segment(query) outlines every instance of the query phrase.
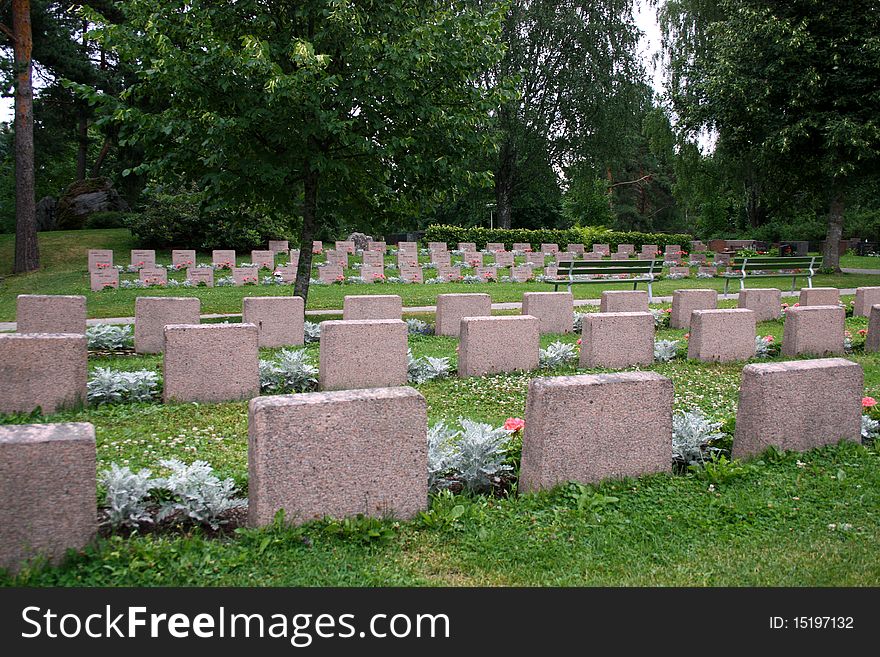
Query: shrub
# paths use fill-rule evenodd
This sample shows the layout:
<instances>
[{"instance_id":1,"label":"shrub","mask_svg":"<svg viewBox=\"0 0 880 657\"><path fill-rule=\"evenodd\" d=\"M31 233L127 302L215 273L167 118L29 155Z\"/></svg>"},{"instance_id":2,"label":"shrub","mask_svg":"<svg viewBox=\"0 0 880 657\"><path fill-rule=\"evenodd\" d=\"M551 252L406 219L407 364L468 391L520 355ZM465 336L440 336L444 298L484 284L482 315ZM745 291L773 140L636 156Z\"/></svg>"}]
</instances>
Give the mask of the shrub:
<instances>
[{"instance_id":1,"label":"shrub","mask_svg":"<svg viewBox=\"0 0 880 657\"><path fill-rule=\"evenodd\" d=\"M446 242L449 247L454 248L458 242L474 242L478 250L483 250L490 241L504 243L506 249L511 250L514 242L529 242L533 249L540 248L540 243L555 243L561 246L571 243L575 244L579 243L591 248L594 243L608 243L613 250L620 244L633 244L638 251L645 244L657 244L659 249L674 244L684 245L689 243L691 236L686 234L649 233L612 231L602 227L585 227L565 229L544 229L540 230L522 229L491 229L480 227L465 228L456 226L440 225L432 225L427 228L424 241Z\"/></svg>"},{"instance_id":2,"label":"shrub","mask_svg":"<svg viewBox=\"0 0 880 657\"><path fill-rule=\"evenodd\" d=\"M449 372L450 366L448 357L437 358L428 356L419 358L415 358L409 349L407 353L408 359L408 381L412 383L419 384L424 383L439 378L443 378L447 376Z\"/></svg>"},{"instance_id":3,"label":"shrub","mask_svg":"<svg viewBox=\"0 0 880 657\"><path fill-rule=\"evenodd\" d=\"M158 396L159 388L159 375L155 372L147 370L129 371L117 371L106 368L96 368L95 372L87 384L87 400L93 404L151 401Z\"/></svg>"},{"instance_id":4,"label":"shrub","mask_svg":"<svg viewBox=\"0 0 880 657\"><path fill-rule=\"evenodd\" d=\"M107 523L114 528L124 526L136 528L140 523L152 523L153 519L147 509L147 501L150 494L161 482L151 478L151 471L143 469L136 474L126 466L121 467L112 462L109 470L105 470L99 474L99 482L106 488L105 505L108 516Z\"/></svg>"},{"instance_id":5,"label":"shrub","mask_svg":"<svg viewBox=\"0 0 880 657\"><path fill-rule=\"evenodd\" d=\"M539 361L541 367L551 369L565 365L578 358L578 351L575 345L557 341L552 343L546 348L539 351Z\"/></svg>"},{"instance_id":6,"label":"shrub","mask_svg":"<svg viewBox=\"0 0 880 657\"><path fill-rule=\"evenodd\" d=\"M232 479L220 480L214 473L210 465L204 461L196 461L189 465L175 459L161 461L161 465L171 470L171 475L161 481L161 487L168 490L174 498L171 502L167 503L158 514L157 519L161 520L179 511L185 513L187 517L200 523L209 525L215 530L227 521L220 520L219 516L229 510L246 506L248 500L233 498L234 484Z\"/></svg>"},{"instance_id":7,"label":"shrub","mask_svg":"<svg viewBox=\"0 0 880 657\"><path fill-rule=\"evenodd\" d=\"M665 340L661 339L654 342L654 359L661 362L668 362L676 357L679 344L679 341L673 340Z\"/></svg>"},{"instance_id":8,"label":"shrub","mask_svg":"<svg viewBox=\"0 0 880 657\"><path fill-rule=\"evenodd\" d=\"M317 387L318 368L309 361L309 355L305 350L283 349L274 360L259 360L260 385L262 393L281 394L295 392L307 392L313 390Z\"/></svg>"},{"instance_id":9,"label":"shrub","mask_svg":"<svg viewBox=\"0 0 880 657\"><path fill-rule=\"evenodd\" d=\"M129 349L133 347L133 334L131 325L121 325L99 324L86 328L86 334L89 350L104 351L117 351Z\"/></svg>"},{"instance_id":10,"label":"shrub","mask_svg":"<svg viewBox=\"0 0 880 657\"><path fill-rule=\"evenodd\" d=\"M95 212L87 216L83 225L84 229L113 229L126 227L128 219L128 213L117 211L104 211L100 212Z\"/></svg>"},{"instance_id":11,"label":"shrub","mask_svg":"<svg viewBox=\"0 0 880 657\"><path fill-rule=\"evenodd\" d=\"M724 434L719 431L721 423L713 423L708 420L700 409L696 409L689 411L676 411L673 415L673 461L686 466L705 462L707 453L712 452L711 443L724 438Z\"/></svg>"}]
</instances>

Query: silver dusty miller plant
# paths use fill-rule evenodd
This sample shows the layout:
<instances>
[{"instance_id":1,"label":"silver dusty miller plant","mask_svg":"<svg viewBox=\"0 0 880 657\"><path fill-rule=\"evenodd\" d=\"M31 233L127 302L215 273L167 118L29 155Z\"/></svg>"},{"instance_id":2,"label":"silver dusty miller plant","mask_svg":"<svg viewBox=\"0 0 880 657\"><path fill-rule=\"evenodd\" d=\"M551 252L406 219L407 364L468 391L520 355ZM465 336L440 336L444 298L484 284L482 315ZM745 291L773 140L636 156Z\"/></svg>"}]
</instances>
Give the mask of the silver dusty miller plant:
<instances>
[{"instance_id":1,"label":"silver dusty miller plant","mask_svg":"<svg viewBox=\"0 0 880 657\"><path fill-rule=\"evenodd\" d=\"M449 357L444 357L440 358L427 356L418 358L414 357L410 349L407 353L408 361L408 369L407 376L409 382L417 384L425 383L432 380L448 376L450 368Z\"/></svg>"},{"instance_id":2,"label":"silver dusty miller plant","mask_svg":"<svg viewBox=\"0 0 880 657\"><path fill-rule=\"evenodd\" d=\"M694 409L690 411L674 411L673 416L673 430L672 443L673 461L685 465L700 464L704 462L708 451L713 451L709 444L714 441L723 438L725 434L720 431L721 423L709 421L700 409Z\"/></svg>"},{"instance_id":3,"label":"silver dusty miller plant","mask_svg":"<svg viewBox=\"0 0 880 657\"><path fill-rule=\"evenodd\" d=\"M654 359L660 362L668 362L676 358L679 342L675 340L666 340L663 339L654 341Z\"/></svg>"},{"instance_id":4,"label":"silver dusty miller plant","mask_svg":"<svg viewBox=\"0 0 880 657\"><path fill-rule=\"evenodd\" d=\"M428 323L416 318L408 318L406 322L408 330L408 334L413 335L434 335L434 327Z\"/></svg>"},{"instance_id":5,"label":"silver dusty miller plant","mask_svg":"<svg viewBox=\"0 0 880 657\"><path fill-rule=\"evenodd\" d=\"M161 520L177 512L183 512L187 517L200 523L209 525L215 530L226 521L220 519L221 514L229 510L247 506L247 499L234 498L234 484L232 479L220 480L213 471L212 467L205 461L196 461L188 465L176 459L160 461L161 465L171 470L171 474L161 482L161 487L168 490L173 496L173 500L164 505L156 519Z\"/></svg>"},{"instance_id":6,"label":"silver dusty miller plant","mask_svg":"<svg viewBox=\"0 0 880 657\"><path fill-rule=\"evenodd\" d=\"M575 311L573 315L573 330L575 334L580 335L582 332L583 320L587 313L582 313Z\"/></svg>"},{"instance_id":7,"label":"silver dusty miller plant","mask_svg":"<svg viewBox=\"0 0 880 657\"><path fill-rule=\"evenodd\" d=\"M99 324L86 328L86 334L88 345L88 349L94 351L116 351L128 349L133 347L133 334L131 325L121 325Z\"/></svg>"},{"instance_id":8,"label":"silver dusty miller plant","mask_svg":"<svg viewBox=\"0 0 880 657\"><path fill-rule=\"evenodd\" d=\"M308 353L304 350L283 349L274 360L260 359L259 364L260 385L262 393L279 394L313 391L317 386L318 369L310 362Z\"/></svg>"},{"instance_id":9,"label":"silver dusty miller plant","mask_svg":"<svg viewBox=\"0 0 880 657\"><path fill-rule=\"evenodd\" d=\"M119 371L98 367L87 384L87 400L93 404L153 401L159 394L159 375L155 372L149 370L127 371Z\"/></svg>"},{"instance_id":10,"label":"silver dusty miller plant","mask_svg":"<svg viewBox=\"0 0 880 657\"><path fill-rule=\"evenodd\" d=\"M106 488L105 505L107 513L107 524L114 528L123 526L135 528L142 523L152 523L153 519L147 509L147 502L150 494L162 481L151 478L151 470L143 469L136 473L126 466L119 467L116 463L111 463L110 468L101 472L99 476L100 483Z\"/></svg>"},{"instance_id":11,"label":"silver dusty miller plant","mask_svg":"<svg viewBox=\"0 0 880 657\"><path fill-rule=\"evenodd\" d=\"M861 415L861 434L864 444L871 444L875 442L878 436L880 436L880 423L866 415Z\"/></svg>"},{"instance_id":12,"label":"silver dusty miller plant","mask_svg":"<svg viewBox=\"0 0 880 657\"><path fill-rule=\"evenodd\" d=\"M456 443L455 467L458 477L469 492L478 493L490 490L494 479L505 472L512 470L512 466L504 463L507 453L510 432L501 427L495 428L488 424L480 423L465 419L460 419L461 433Z\"/></svg>"},{"instance_id":13,"label":"silver dusty miller plant","mask_svg":"<svg viewBox=\"0 0 880 657\"><path fill-rule=\"evenodd\" d=\"M539 359L540 367L551 369L565 365L577 359L578 353L576 345L556 341L552 343L546 348L539 351Z\"/></svg>"},{"instance_id":14,"label":"silver dusty miller plant","mask_svg":"<svg viewBox=\"0 0 880 657\"><path fill-rule=\"evenodd\" d=\"M457 453L455 439L460 432L450 427L445 422L440 422L429 428L427 436L428 444L428 486L430 492L436 492L446 487L455 480L451 477L456 469L456 457Z\"/></svg>"},{"instance_id":15,"label":"silver dusty miller plant","mask_svg":"<svg viewBox=\"0 0 880 657\"><path fill-rule=\"evenodd\" d=\"M308 344L320 341L320 324L307 321L304 324L304 342Z\"/></svg>"}]
</instances>

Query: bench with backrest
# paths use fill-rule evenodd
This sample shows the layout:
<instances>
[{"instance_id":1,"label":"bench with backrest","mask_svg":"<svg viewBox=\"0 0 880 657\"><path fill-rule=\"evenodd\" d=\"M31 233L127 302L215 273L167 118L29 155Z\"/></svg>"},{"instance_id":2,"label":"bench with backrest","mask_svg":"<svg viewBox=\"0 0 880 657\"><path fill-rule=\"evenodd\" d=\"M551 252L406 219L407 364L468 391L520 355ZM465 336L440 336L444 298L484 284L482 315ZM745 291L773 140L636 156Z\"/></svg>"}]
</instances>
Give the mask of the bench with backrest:
<instances>
[{"instance_id":1,"label":"bench with backrest","mask_svg":"<svg viewBox=\"0 0 880 657\"><path fill-rule=\"evenodd\" d=\"M747 256L733 259L729 271L721 275L725 280L724 294L728 293L730 280L738 280L741 290L745 289L745 283L747 279L758 278L792 278L792 288L794 292L797 278L806 278L808 287L812 289L812 278L822 265L822 256L775 257L759 256Z\"/></svg>"},{"instance_id":2,"label":"bench with backrest","mask_svg":"<svg viewBox=\"0 0 880 657\"><path fill-rule=\"evenodd\" d=\"M662 260L577 260L559 262L557 269L557 279L549 282L554 285L554 290L558 290L559 286L567 286L569 293L573 284L585 284L632 283L633 289L637 289L638 283L643 282L647 284L649 297L653 297L652 290L652 283L662 271Z\"/></svg>"}]
</instances>

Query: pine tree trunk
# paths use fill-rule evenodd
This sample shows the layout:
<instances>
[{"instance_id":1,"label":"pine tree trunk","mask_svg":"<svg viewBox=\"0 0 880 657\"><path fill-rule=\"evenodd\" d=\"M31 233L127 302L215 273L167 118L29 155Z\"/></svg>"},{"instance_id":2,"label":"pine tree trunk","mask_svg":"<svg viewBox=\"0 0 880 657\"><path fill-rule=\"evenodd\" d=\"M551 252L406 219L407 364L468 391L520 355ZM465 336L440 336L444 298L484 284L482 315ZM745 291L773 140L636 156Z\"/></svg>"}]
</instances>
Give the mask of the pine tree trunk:
<instances>
[{"instance_id":1,"label":"pine tree trunk","mask_svg":"<svg viewBox=\"0 0 880 657\"><path fill-rule=\"evenodd\" d=\"M511 224L513 179L515 171L515 153L509 141L505 140L501 147L499 154L499 161L495 176L496 209L498 221L498 228L510 230Z\"/></svg>"},{"instance_id":2,"label":"pine tree trunk","mask_svg":"<svg viewBox=\"0 0 880 657\"><path fill-rule=\"evenodd\" d=\"M319 177L317 172L309 172L306 176L304 183L303 221L300 243L300 252L294 290L294 294L303 298L304 302L307 302L312 265L312 248L317 229L317 209L318 183Z\"/></svg>"},{"instance_id":3,"label":"pine tree trunk","mask_svg":"<svg viewBox=\"0 0 880 657\"><path fill-rule=\"evenodd\" d=\"M39 269L39 257L35 208L33 117L32 64L31 58L32 42L30 0L13 0L14 57L16 72L15 99L15 165L16 187L16 234L14 272L20 273Z\"/></svg>"},{"instance_id":4,"label":"pine tree trunk","mask_svg":"<svg viewBox=\"0 0 880 657\"><path fill-rule=\"evenodd\" d=\"M843 195L838 193L832 199L829 206L828 225L828 230L823 250L823 267L832 267L838 272L840 271L839 260L839 243L842 238L845 203Z\"/></svg>"}]
</instances>

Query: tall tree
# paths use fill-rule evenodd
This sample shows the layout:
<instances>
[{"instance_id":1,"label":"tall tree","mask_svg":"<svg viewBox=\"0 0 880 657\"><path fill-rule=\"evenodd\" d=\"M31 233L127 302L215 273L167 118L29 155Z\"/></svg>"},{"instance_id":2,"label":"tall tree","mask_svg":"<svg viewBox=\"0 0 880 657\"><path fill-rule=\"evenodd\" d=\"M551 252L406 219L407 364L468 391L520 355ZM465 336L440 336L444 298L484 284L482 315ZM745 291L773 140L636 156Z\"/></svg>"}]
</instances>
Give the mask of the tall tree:
<instances>
[{"instance_id":1,"label":"tall tree","mask_svg":"<svg viewBox=\"0 0 880 657\"><path fill-rule=\"evenodd\" d=\"M517 96L502 103L498 112L501 141L495 172L496 207L500 227L509 228L517 187L529 179L520 172L529 170L535 161L548 161L558 175L567 167L579 161L602 162L614 153L617 137L623 129L640 130L632 108L640 102L644 74L637 57L638 31L632 19L632 0L511 0L503 22L504 58L489 73L489 81L516 76Z\"/></svg>"},{"instance_id":2,"label":"tall tree","mask_svg":"<svg viewBox=\"0 0 880 657\"><path fill-rule=\"evenodd\" d=\"M490 173L469 170L461 164L475 149L492 147L489 117L499 94L476 83L480 73L497 62L500 12L476 12L461 0L439 0L428 3L413 0L303 1L259 0L219 3L209 0L175 0L157 5L151 0L132 0L121 4L125 22L102 27L93 36L121 60L142 63L131 86L117 99L81 87L91 102L103 105L105 120L118 124L121 142L142 146L146 159L136 171L171 180L196 180L219 202L264 204L282 213L302 213L301 252L294 292L306 299L311 270L312 240L322 234L321 198L358 199L367 207L398 206L407 212L442 198L443 193L472 178L489 179Z\"/></svg>"},{"instance_id":3,"label":"tall tree","mask_svg":"<svg viewBox=\"0 0 880 657\"><path fill-rule=\"evenodd\" d=\"M14 43L15 83L15 170L16 192L16 231L14 273L21 273L39 269L39 253L35 210L34 177L33 112L32 63L31 59L32 47L31 10L29 0L12 0L13 20L12 36Z\"/></svg>"},{"instance_id":4,"label":"tall tree","mask_svg":"<svg viewBox=\"0 0 880 657\"><path fill-rule=\"evenodd\" d=\"M692 70L691 84L701 102L683 104L679 107L690 124L716 127L728 149L752 156L761 175L769 175L792 196L804 192L824 203L828 223L824 255L826 266L839 268L838 242L842 235L844 210L851 192L867 178L876 177L880 158L880 17L876 0L856 0L845 3L829 3L818 0L795 0L786 4L762 0L723 0L718 3L719 13L708 26L712 55L703 60L703 70Z\"/></svg>"}]
</instances>

